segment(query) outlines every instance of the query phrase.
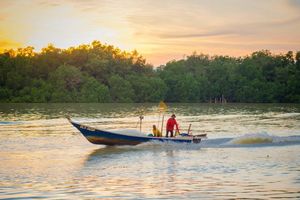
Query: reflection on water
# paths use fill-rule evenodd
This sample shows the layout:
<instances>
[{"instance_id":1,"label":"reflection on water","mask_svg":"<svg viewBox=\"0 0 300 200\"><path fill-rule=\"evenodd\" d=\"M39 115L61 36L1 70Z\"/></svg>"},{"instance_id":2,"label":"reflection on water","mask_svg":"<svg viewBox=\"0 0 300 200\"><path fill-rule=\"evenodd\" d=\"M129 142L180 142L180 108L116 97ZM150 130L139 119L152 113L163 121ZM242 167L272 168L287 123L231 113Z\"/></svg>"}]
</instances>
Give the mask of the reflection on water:
<instances>
[{"instance_id":1,"label":"reflection on water","mask_svg":"<svg viewBox=\"0 0 300 200\"><path fill-rule=\"evenodd\" d=\"M202 104L170 104L167 116L175 111L181 129L186 130L191 122L193 134L208 133L209 139L197 145L162 143L150 143L134 146L112 147L99 146L90 144L78 131L69 124L64 116L69 115L79 121L99 128L106 129L135 128L141 112L145 117L142 130L146 133L150 131L152 125L158 122L157 104L0 104L0 199L11 198L27 198L68 199L81 197L87 199L105 198L136 199L238 199L244 198L257 199L291 198L298 199L300 194L300 159L299 155L300 121L300 105L260 104L230 104L224 105Z\"/></svg>"},{"instance_id":2,"label":"reflection on water","mask_svg":"<svg viewBox=\"0 0 300 200\"><path fill-rule=\"evenodd\" d=\"M299 162L299 157L296 164L292 161L297 157L294 151L299 147L275 149L265 149L263 153L258 149L192 149L187 149L174 145L166 150L162 147L147 145L141 147L119 148L112 147L94 150L88 156L80 172L82 174L92 174L93 180L105 187L105 192L104 188L97 186L98 190L108 195L117 194L130 198L174 198L178 197L191 198L206 198L210 199L239 198L258 198L293 197L299 193L298 184L294 184L292 180L296 180L300 172L292 173ZM288 157L282 158L283 154ZM279 151L282 155L278 155Z\"/></svg>"},{"instance_id":3,"label":"reflection on water","mask_svg":"<svg viewBox=\"0 0 300 200\"><path fill-rule=\"evenodd\" d=\"M126 156L131 153L137 151L139 151L139 149L131 148L120 148L112 146L109 146L105 147L93 150L89 155L85 162L85 165L88 165L96 162L97 163L102 161L100 160L111 159L116 159L125 155Z\"/></svg>"}]
</instances>

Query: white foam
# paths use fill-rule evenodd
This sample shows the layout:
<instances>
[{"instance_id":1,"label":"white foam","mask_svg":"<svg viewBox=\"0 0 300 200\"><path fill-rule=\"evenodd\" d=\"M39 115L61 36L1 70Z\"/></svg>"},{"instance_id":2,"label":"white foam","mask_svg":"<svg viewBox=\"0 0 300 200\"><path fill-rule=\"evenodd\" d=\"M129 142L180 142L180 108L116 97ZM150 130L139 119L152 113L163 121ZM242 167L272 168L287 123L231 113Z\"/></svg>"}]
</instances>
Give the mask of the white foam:
<instances>
[{"instance_id":1,"label":"white foam","mask_svg":"<svg viewBox=\"0 0 300 200\"><path fill-rule=\"evenodd\" d=\"M273 116L276 118L289 118L296 117L300 116L300 113L282 113L284 114L280 114Z\"/></svg>"},{"instance_id":2,"label":"white foam","mask_svg":"<svg viewBox=\"0 0 300 200\"><path fill-rule=\"evenodd\" d=\"M266 133L249 133L251 134L246 134L242 136L240 136L229 141L228 144L248 144L265 143L270 143L272 142L274 137Z\"/></svg>"},{"instance_id":3,"label":"white foam","mask_svg":"<svg viewBox=\"0 0 300 200\"><path fill-rule=\"evenodd\" d=\"M157 141L151 141L143 143L133 146L115 146L118 148L127 149L146 150L156 150L160 151L171 150L197 150L201 149L201 146L199 144L185 143L178 143L171 141L163 141L165 142Z\"/></svg>"},{"instance_id":4,"label":"white foam","mask_svg":"<svg viewBox=\"0 0 300 200\"><path fill-rule=\"evenodd\" d=\"M242 136L235 138L234 138L226 143L227 144L259 144L270 143L274 144L292 142L300 142L300 136L277 136L269 134L265 132L260 132L262 133L252 133L246 134Z\"/></svg>"}]
</instances>

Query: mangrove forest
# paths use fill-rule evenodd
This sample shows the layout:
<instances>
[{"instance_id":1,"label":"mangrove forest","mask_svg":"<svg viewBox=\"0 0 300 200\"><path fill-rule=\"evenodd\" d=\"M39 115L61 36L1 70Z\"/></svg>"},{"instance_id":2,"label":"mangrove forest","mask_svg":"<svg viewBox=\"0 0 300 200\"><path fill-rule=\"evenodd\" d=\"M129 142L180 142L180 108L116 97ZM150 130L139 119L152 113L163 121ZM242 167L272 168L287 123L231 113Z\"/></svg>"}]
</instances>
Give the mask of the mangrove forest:
<instances>
[{"instance_id":1,"label":"mangrove forest","mask_svg":"<svg viewBox=\"0 0 300 200\"><path fill-rule=\"evenodd\" d=\"M300 51L296 52L289 51L283 54L274 54L267 50L258 51L244 57L214 56L194 53L181 60L173 60L163 65L155 67L147 63L143 56L136 51L129 52L123 51L111 45L103 44L98 41L94 41L90 44L64 49L57 48L50 44L39 52L35 52L33 47L20 48L16 50L7 50L0 54L0 102L98 102L102 103L111 102L158 102L162 100L169 102L212 102L279 103L300 103Z\"/></svg>"}]
</instances>

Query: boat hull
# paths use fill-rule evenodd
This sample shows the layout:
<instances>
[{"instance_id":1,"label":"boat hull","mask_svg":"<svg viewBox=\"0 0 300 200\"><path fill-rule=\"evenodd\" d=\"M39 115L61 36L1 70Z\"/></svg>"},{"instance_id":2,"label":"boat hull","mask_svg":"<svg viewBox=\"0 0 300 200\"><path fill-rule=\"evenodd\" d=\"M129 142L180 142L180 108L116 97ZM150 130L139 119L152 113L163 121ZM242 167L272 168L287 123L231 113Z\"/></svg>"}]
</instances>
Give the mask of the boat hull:
<instances>
[{"instance_id":1,"label":"boat hull","mask_svg":"<svg viewBox=\"0 0 300 200\"><path fill-rule=\"evenodd\" d=\"M97 129L74 122L70 120L69 120L72 125L77 128L88 141L94 144L105 145L136 145L142 143L154 141L163 142L189 143L198 143L202 140L199 138L188 137L174 138L161 137L139 136L134 136L115 133L107 131L105 131Z\"/></svg>"}]
</instances>

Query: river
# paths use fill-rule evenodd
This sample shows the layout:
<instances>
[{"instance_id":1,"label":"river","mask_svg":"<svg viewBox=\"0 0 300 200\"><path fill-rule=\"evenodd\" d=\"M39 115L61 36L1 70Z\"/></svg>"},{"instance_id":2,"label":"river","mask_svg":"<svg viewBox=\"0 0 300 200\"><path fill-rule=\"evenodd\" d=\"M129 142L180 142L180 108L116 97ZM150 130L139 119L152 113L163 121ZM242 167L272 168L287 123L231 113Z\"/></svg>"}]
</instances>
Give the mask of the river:
<instances>
[{"instance_id":1,"label":"river","mask_svg":"<svg viewBox=\"0 0 300 200\"><path fill-rule=\"evenodd\" d=\"M153 124L160 126L161 116L157 110L157 104L85 104L0 104L0 199L46 198L51 199L95 199L99 198L112 199L265 199L283 198L300 199L300 104L169 104L164 119L168 118L172 113L176 114L181 132L186 132L190 123L193 135L207 133L208 137L199 144L148 143L135 146L109 147L91 144L66 120L66 116L70 116L73 120L105 130L124 129L139 129L139 116L143 115L142 131L146 134L150 132Z\"/></svg>"}]
</instances>

